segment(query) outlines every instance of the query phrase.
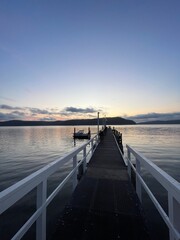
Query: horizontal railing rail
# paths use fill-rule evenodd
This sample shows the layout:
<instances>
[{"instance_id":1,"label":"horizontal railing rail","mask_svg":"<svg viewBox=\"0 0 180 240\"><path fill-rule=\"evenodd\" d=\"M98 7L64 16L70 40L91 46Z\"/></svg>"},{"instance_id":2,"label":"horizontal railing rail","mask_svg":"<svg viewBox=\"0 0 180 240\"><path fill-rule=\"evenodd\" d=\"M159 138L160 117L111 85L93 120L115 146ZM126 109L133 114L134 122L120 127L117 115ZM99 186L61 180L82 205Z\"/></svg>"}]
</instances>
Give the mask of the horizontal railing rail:
<instances>
[{"instance_id":1,"label":"horizontal railing rail","mask_svg":"<svg viewBox=\"0 0 180 240\"><path fill-rule=\"evenodd\" d=\"M36 222L36 240L46 240L46 208L54 198L61 190L65 184L69 181L72 176L73 180L73 188L75 188L78 182L77 177L78 169L81 164L83 165L83 173L86 171L87 157L91 158L99 142L98 134L96 135L88 141L83 145L77 148L68 154L55 161L52 162L25 178L13 185L1 192L0 193L0 215L12 206L19 200L21 199L32 190L36 188L36 210L33 214L27 221L12 238L13 240L17 239L21 239L24 235L30 228L32 224ZM47 198L47 182L48 178L54 173L58 171L67 161L72 160L73 164L73 168L70 172ZM78 161L77 155L81 152L83 152L82 159ZM90 146L89 152L86 148L89 144Z\"/></svg>"},{"instance_id":2,"label":"horizontal railing rail","mask_svg":"<svg viewBox=\"0 0 180 240\"><path fill-rule=\"evenodd\" d=\"M116 138L114 134L113 137L114 135L114 139L116 143L116 144L121 156L126 167L127 167L128 163L127 165L127 161L122 152L121 148L120 148Z\"/></svg>"},{"instance_id":3,"label":"horizontal railing rail","mask_svg":"<svg viewBox=\"0 0 180 240\"><path fill-rule=\"evenodd\" d=\"M126 145L127 149L128 172L131 180L131 170L132 168L136 175L136 191L139 198L142 203L142 185L154 204L169 229L169 236L170 240L179 240L180 238L180 183L174 179L156 165L137 151L128 145ZM142 177L142 167L152 175L166 190L168 194L168 216L145 182ZM135 159L135 164L132 163L132 160L131 155L133 155Z\"/></svg>"}]
</instances>

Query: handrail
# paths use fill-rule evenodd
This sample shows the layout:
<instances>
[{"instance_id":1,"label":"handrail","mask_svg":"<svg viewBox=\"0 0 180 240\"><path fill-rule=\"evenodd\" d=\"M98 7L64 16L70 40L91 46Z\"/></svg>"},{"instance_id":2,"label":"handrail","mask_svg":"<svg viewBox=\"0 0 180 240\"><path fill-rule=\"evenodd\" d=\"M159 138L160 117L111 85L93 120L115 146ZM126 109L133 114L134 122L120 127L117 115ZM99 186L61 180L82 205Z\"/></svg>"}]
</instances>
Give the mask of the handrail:
<instances>
[{"instance_id":1,"label":"handrail","mask_svg":"<svg viewBox=\"0 0 180 240\"><path fill-rule=\"evenodd\" d=\"M120 148L116 138L114 134L113 137L114 135L114 139L116 143L116 144L121 156L126 167L128 166L127 161L124 156Z\"/></svg>"},{"instance_id":2,"label":"handrail","mask_svg":"<svg viewBox=\"0 0 180 240\"><path fill-rule=\"evenodd\" d=\"M22 198L32 190L36 188L37 194L36 205L37 209L33 214L27 221L12 238L13 240L17 239L21 239L24 235L27 232L34 222L36 222L36 240L46 240L46 209L49 204L68 181L73 176L73 188L75 188L77 184L77 177L78 167L83 163L83 174L86 170L87 156L91 153L90 159L91 158L99 142L98 134L94 136L94 137L81 146L72 151L68 154L63 157L52 162L13 185L1 192L0 193L0 214L1 214L8 209L19 200ZM47 199L47 181L48 177L57 171L69 160L73 160L73 168L70 172L65 178L51 194ZM83 150L83 158L78 163L77 156ZM86 148L90 143L90 149L86 154Z\"/></svg>"},{"instance_id":3,"label":"handrail","mask_svg":"<svg viewBox=\"0 0 180 240\"><path fill-rule=\"evenodd\" d=\"M139 198L142 203L142 196L141 191L142 185L154 204L169 229L169 234L170 240L175 240L173 239L179 240L180 238L180 183L170 176L156 165L137 151L128 145L126 145L127 149L127 153L128 157L127 156L128 164L128 173L131 180L131 170L132 168L136 175L136 191ZM142 166L167 190L168 194L168 215L167 215L162 207L142 178L142 172L141 170ZM136 161L135 167L131 161L131 154L135 157Z\"/></svg>"}]
</instances>

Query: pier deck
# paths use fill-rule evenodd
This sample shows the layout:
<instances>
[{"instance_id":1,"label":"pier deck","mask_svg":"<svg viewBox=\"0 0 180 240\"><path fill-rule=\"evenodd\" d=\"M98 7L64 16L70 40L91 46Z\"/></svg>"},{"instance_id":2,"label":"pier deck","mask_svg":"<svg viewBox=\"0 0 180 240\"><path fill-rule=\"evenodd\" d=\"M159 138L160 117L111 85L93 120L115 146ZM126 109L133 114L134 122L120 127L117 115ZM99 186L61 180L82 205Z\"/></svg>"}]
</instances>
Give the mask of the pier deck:
<instances>
[{"instance_id":1,"label":"pier deck","mask_svg":"<svg viewBox=\"0 0 180 240\"><path fill-rule=\"evenodd\" d=\"M106 134L98 146L90 162L89 162L86 174L82 177L73 194L71 201L66 207L60 220L57 231L53 238L54 239L92 240L99 239L105 239L144 240L149 239L141 212L139 206L139 202L135 192L128 178L127 170L122 158L117 147L111 130L109 128Z\"/></svg>"}]
</instances>

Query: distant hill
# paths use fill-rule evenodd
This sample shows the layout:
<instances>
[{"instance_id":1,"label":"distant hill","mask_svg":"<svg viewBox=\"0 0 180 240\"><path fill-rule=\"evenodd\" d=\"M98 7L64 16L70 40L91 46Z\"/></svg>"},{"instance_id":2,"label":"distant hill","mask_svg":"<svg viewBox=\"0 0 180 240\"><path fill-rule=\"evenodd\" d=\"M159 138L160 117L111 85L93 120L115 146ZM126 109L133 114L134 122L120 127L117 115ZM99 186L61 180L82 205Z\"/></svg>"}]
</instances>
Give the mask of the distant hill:
<instances>
[{"instance_id":1,"label":"distant hill","mask_svg":"<svg viewBox=\"0 0 180 240\"><path fill-rule=\"evenodd\" d=\"M90 125L97 125L97 118L95 119L78 119L62 121L27 121L15 120L0 122L0 126L65 126ZM136 124L134 121L125 119L120 117L113 117L111 118L106 118L106 124L109 125L131 125ZM99 124L101 125L104 124L104 118L100 118L99 120Z\"/></svg>"},{"instance_id":2,"label":"distant hill","mask_svg":"<svg viewBox=\"0 0 180 240\"><path fill-rule=\"evenodd\" d=\"M128 125L137 124L134 121L125 119L120 117L113 117L111 118L106 118L106 124L109 125ZM68 120L63 122L63 125L97 125L97 118L93 119L84 119L72 120ZM99 120L99 124L101 125L104 124L104 118L100 118ZM62 125L62 122L61 123Z\"/></svg>"},{"instance_id":3,"label":"distant hill","mask_svg":"<svg viewBox=\"0 0 180 240\"><path fill-rule=\"evenodd\" d=\"M140 124L180 124L180 120L172 120L164 121L158 120L160 121L152 121L137 123Z\"/></svg>"}]
</instances>

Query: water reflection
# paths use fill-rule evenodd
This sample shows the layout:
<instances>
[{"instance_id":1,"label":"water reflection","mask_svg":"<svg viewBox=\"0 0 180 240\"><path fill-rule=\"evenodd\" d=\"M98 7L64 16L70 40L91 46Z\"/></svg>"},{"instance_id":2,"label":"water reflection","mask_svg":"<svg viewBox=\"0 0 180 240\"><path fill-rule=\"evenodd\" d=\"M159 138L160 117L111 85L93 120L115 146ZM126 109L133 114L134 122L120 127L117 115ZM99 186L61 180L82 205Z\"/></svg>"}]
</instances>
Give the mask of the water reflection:
<instances>
[{"instance_id":1,"label":"water reflection","mask_svg":"<svg viewBox=\"0 0 180 240\"><path fill-rule=\"evenodd\" d=\"M180 177L179 173L180 167L180 125L173 125L169 126L161 125L154 126L126 126L118 127L118 130L123 133L123 143L126 144L127 143L136 149L166 172L173 177L178 181L180 181ZM148 226L152 235L152 240L165 239L169 239L169 233L168 229L166 225L145 191L144 190L142 198L143 200L142 204L147 218ZM146 183L165 211L168 215L168 196L167 192L152 176L144 169L142 169L143 177Z\"/></svg>"},{"instance_id":2,"label":"water reflection","mask_svg":"<svg viewBox=\"0 0 180 240\"><path fill-rule=\"evenodd\" d=\"M38 169L50 162L53 161L71 151L74 147L73 132L75 127L48 126L50 127L10 127L0 128L0 165L0 190L2 190L28 175ZM180 182L179 169L180 171L180 125L144 126L139 125L137 126L116 126L117 130L123 134L123 140L124 150L126 149L124 145L128 144L135 148ZM157 197L167 213L167 193L144 169L143 174L146 182L150 188ZM48 206L48 215L56 215L54 219L50 217L51 221L50 225L53 225L57 219L57 206L61 209L70 195L72 190L71 181L61 195L56 198L55 205ZM167 233L166 227L161 222L161 233L157 234L158 231L160 220L157 213L155 213L152 205L147 196L144 196L143 205L148 206L146 213L151 217L152 211L155 217L153 220L153 227L155 220L156 234L153 239L162 239L162 232L163 234L163 239L166 239ZM71 163L67 163L64 167L54 174L48 179L48 196L61 180L65 177L72 166ZM21 211L16 209L8 215L3 214L1 217L2 226L5 222L9 226L11 218L17 215L16 213ZM88 140L82 140L80 141L76 141L76 147L80 146ZM97 127L93 126L91 130L92 135L96 133ZM2 229L7 229L0 226L1 231L0 235L5 234ZM29 202L24 206L29 212ZM82 154L79 154L78 159L82 158Z\"/></svg>"},{"instance_id":3,"label":"water reflection","mask_svg":"<svg viewBox=\"0 0 180 240\"><path fill-rule=\"evenodd\" d=\"M117 129L123 134L123 138L124 150L127 143L139 151L149 159L151 160L178 181L180 181L179 170L180 172L180 125L138 125L132 126L119 126Z\"/></svg>"}]
</instances>

